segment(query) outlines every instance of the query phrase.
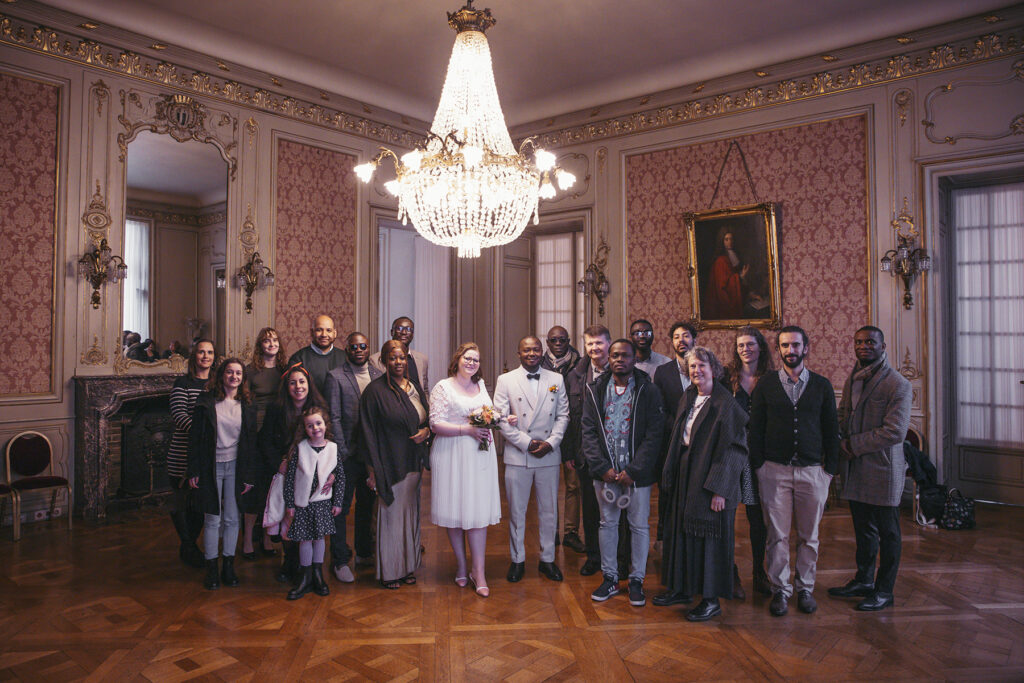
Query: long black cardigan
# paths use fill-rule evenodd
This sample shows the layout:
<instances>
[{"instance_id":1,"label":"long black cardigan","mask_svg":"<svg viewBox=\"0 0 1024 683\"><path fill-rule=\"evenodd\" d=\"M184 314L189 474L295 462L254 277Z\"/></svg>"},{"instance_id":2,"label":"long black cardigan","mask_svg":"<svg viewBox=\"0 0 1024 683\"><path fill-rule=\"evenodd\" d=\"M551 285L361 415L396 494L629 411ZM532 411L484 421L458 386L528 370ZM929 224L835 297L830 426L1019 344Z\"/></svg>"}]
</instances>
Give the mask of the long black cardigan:
<instances>
[{"instance_id":1,"label":"long black cardigan","mask_svg":"<svg viewBox=\"0 0 1024 683\"><path fill-rule=\"evenodd\" d=\"M410 437L429 422L427 418L420 422L416 409L404 391L394 389L386 382L389 377L385 374L371 381L361 395L359 429L362 438L363 452L374 472L377 492L386 506L394 503L393 485L401 482L410 472L419 472L429 453L429 439L417 445ZM410 379L417 392L425 412L429 412L429 404L423 391L418 383Z\"/></svg>"},{"instance_id":2,"label":"long black cardigan","mask_svg":"<svg viewBox=\"0 0 1024 683\"><path fill-rule=\"evenodd\" d=\"M204 513L215 515L221 514L220 503L215 480L217 429L216 399L211 392L204 392L198 397L193 415L189 436L188 479L199 477L199 493ZM258 457L256 439L257 412L253 404L242 404L242 422L237 451L236 470L236 496L239 510L243 510L241 496L245 484L255 485L255 464ZM251 491L247 495L253 495Z\"/></svg>"}]
</instances>

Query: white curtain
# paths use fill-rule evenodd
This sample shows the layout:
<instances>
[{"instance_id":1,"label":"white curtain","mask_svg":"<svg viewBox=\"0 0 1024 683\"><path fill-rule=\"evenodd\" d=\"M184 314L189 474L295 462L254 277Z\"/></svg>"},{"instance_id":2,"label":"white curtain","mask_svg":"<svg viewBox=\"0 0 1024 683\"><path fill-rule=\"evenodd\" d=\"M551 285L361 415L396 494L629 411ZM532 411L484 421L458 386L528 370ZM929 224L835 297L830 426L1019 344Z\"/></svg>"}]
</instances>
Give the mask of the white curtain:
<instances>
[{"instance_id":1,"label":"white curtain","mask_svg":"<svg viewBox=\"0 0 1024 683\"><path fill-rule=\"evenodd\" d=\"M150 336L150 227L150 222L127 219L125 227L124 261L128 268L128 273L123 285L124 299L122 328L139 333L144 340Z\"/></svg>"},{"instance_id":2,"label":"white curtain","mask_svg":"<svg viewBox=\"0 0 1024 683\"><path fill-rule=\"evenodd\" d=\"M957 391L957 430L959 440L976 443L1019 444L1024 440L1024 387L1019 383L1024 374L1024 182L953 190L952 197L956 245Z\"/></svg>"},{"instance_id":3,"label":"white curtain","mask_svg":"<svg viewBox=\"0 0 1024 683\"><path fill-rule=\"evenodd\" d=\"M535 237L535 282L536 328L534 332L542 339L546 338L547 330L556 325L564 326L569 332L570 339L574 339L574 328L578 325L574 302L578 298L575 292L575 274L578 268L574 254L574 243L576 239L576 233L561 233L550 235L539 235Z\"/></svg>"}]
</instances>

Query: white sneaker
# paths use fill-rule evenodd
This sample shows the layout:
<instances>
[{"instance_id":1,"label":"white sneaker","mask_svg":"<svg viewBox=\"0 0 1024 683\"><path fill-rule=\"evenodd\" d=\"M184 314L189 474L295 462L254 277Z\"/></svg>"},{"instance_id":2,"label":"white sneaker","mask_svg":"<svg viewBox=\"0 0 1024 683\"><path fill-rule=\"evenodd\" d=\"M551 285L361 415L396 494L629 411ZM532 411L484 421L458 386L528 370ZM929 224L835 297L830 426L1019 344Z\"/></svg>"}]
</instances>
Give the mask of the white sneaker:
<instances>
[{"instance_id":1,"label":"white sneaker","mask_svg":"<svg viewBox=\"0 0 1024 683\"><path fill-rule=\"evenodd\" d=\"M355 579L353 572L348 565L341 565L341 566L334 568L334 573L338 581L345 583L352 583Z\"/></svg>"}]
</instances>

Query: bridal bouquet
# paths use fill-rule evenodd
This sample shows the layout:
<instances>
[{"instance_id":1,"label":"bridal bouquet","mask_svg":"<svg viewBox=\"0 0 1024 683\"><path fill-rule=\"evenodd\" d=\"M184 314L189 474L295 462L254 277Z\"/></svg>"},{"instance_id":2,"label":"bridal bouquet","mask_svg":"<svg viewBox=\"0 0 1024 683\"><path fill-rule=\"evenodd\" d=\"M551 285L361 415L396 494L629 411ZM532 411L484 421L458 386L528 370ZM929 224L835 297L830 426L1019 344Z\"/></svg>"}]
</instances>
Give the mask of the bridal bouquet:
<instances>
[{"instance_id":1,"label":"bridal bouquet","mask_svg":"<svg viewBox=\"0 0 1024 683\"><path fill-rule=\"evenodd\" d=\"M476 409L469 414L468 419L471 426L478 428L485 428L493 431L499 429L499 425L505 418L493 406L485 405ZM480 440L479 447L480 452L489 450L490 439Z\"/></svg>"}]
</instances>

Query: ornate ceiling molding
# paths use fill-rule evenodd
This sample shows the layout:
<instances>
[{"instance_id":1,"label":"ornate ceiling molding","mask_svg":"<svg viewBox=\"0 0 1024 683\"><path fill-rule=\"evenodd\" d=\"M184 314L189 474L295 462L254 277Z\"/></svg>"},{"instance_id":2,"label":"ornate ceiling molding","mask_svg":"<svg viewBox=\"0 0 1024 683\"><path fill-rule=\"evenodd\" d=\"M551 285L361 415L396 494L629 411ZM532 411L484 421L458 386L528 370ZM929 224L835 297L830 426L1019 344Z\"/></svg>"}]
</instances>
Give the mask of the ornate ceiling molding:
<instances>
[{"instance_id":1,"label":"ornate ceiling molding","mask_svg":"<svg viewBox=\"0 0 1024 683\"><path fill-rule=\"evenodd\" d=\"M153 84L262 111L392 145L411 148L424 139L421 134L367 118L227 79L206 72L189 69L103 43L84 39L69 33L0 13L0 45L6 45L58 58L110 73L137 79Z\"/></svg>"},{"instance_id":2,"label":"ornate ceiling molding","mask_svg":"<svg viewBox=\"0 0 1024 683\"><path fill-rule=\"evenodd\" d=\"M1014 27L1002 32L989 33L979 37L957 41L898 55L815 73L800 77L690 100L678 104L626 114L602 120L539 133L539 144L547 148L562 147L656 130L777 105L841 93L1024 53L1024 27ZM517 136L524 134L525 128L521 127L516 131Z\"/></svg>"}]
</instances>

